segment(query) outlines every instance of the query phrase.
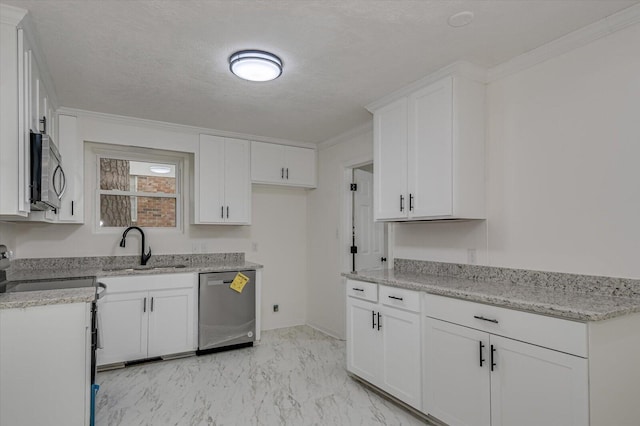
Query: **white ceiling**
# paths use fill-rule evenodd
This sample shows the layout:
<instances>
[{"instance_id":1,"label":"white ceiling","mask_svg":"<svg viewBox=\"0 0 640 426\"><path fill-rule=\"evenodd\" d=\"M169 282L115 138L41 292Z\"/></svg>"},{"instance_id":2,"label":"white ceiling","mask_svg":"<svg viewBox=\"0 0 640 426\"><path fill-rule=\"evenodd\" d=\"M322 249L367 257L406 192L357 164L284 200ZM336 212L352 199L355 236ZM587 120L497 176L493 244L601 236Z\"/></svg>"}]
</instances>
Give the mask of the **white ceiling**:
<instances>
[{"instance_id":1,"label":"white ceiling","mask_svg":"<svg viewBox=\"0 0 640 426\"><path fill-rule=\"evenodd\" d=\"M370 115L362 106L458 60L466 60L489 68L629 6L638 1L596 0L544 0L540 1L490 0L383 1L379 0L305 1L226 1L0 0L30 11L61 106L304 142L321 142L369 121ZM249 83L229 74L227 59L232 52L244 49L264 49L279 55L285 64L282 77L270 83ZM475 21L465 28L448 27L448 16L467 9L475 13Z\"/></svg>"}]
</instances>

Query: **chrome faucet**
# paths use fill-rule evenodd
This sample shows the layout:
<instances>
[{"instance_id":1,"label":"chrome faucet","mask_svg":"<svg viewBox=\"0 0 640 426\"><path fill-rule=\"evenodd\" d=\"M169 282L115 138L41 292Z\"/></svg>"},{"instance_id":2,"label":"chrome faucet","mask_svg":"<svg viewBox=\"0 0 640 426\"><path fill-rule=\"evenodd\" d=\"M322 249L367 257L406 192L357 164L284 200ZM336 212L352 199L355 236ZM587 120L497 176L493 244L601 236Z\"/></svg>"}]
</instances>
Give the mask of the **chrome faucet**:
<instances>
[{"instance_id":1,"label":"chrome faucet","mask_svg":"<svg viewBox=\"0 0 640 426\"><path fill-rule=\"evenodd\" d=\"M146 265L151 256L151 250L150 246L147 254L144 253L145 241L145 235L143 231L140 227L135 226L131 226L126 229L123 234L122 238L120 242L120 247L125 247L126 243L125 241L127 235L130 230L136 230L140 232L142 238L141 243L141 265Z\"/></svg>"}]
</instances>

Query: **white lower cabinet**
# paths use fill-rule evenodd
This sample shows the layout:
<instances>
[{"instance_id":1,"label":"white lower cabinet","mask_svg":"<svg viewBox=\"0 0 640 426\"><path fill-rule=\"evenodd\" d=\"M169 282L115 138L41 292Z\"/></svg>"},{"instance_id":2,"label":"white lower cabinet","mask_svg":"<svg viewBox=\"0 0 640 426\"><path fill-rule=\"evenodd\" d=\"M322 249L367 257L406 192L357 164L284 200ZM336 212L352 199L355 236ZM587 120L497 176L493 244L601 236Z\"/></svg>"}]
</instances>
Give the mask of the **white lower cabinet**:
<instances>
[{"instance_id":1,"label":"white lower cabinet","mask_svg":"<svg viewBox=\"0 0 640 426\"><path fill-rule=\"evenodd\" d=\"M91 370L91 303L66 304L0 309L0 425L50 425L85 426L89 424L89 417Z\"/></svg>"},{"instance_id":2,"label":"white lower cabinet","mask_svg":"<svg viewBox=\"0 0 640 426\"><path fill-rule=\"evenodd\" d=\"M380 299L378 302L378 285L370 283L348 280L347 287L347 370L417 409L421 409L421 354L420 339L421 329L419 307L419 293L401 289L379 286Z\"/></svg>"},{"instance_id":3,"label":"white lower cabinet","mask_svg":"<svg viewBox=\"0 0 640 426\"><path fill-rule=\"evenodd\" d=\"M197 274L179 274L112 277L98 279L107 285L104 297L100 299L98 306L101 347L97 352L97 365L104 365L192 351L196 349L196 326L195 297Z\"/></svg>"},{"instance_id":4,"label":"white lower cabinet","mask_svg":"<svg viewBox=\"0 0 640 426\"><path fill-rule=\"evenodd\" d=\"M588 361L586 357L587 333L586 324L563 320L465 301L426 294L424 308L425 315L424 330L424 411L451 426L490 426L589 425Z\"/></svg>"}]
</instances>

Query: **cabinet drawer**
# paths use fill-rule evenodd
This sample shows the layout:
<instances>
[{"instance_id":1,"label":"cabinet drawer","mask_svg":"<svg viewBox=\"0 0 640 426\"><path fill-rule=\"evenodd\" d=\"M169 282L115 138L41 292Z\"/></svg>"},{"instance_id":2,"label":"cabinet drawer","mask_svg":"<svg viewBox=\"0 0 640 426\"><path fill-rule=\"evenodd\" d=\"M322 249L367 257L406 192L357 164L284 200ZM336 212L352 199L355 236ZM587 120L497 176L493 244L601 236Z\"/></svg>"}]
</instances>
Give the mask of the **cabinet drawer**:
<instances>
[{"instance_id":1,"label":"cabinet drawer","mask_svg":"<svg viewBox=\"0 0 640 426\"><path fill-rule=\"evenodd\" d=\"M587 358L587 325L583 323L530 313L494 306L452 298L428 294L424 294L424 312L426 316L450 322L494 334Z\"/></svg>"},{"instance_id":2,"label":"cabinet drawer","mask_svg":"<svg viewBox=\"0 0 640 426\"><path fill-rule=\"evenodd\" d=\"M142 291L149 291L166 289L187 288L192 288L196 285L197 279L197 274L191 273L176 273L172 274L136 275L106 277L98 278L97 281L107 284L107 293L111 294L116 293Z\"/></svg>"},{"instance_id":3,"label":"cabinet drawer","mask_svg":"<svg viewBox=\"0 0 640 426\"><path fill-rule=\"evenodd\" d=\"M383 305L394 307L420 313L420 293L413 291L394 287L380 286L380 300Z\"/></svg>"},{"instance_id":4,"label":"cabinet drawer","mask_svg":"<svg viewBox=\"0 0 640 426\"><path fill-rule=\"evenodd\" d=\"M347 296L349 296L371 301L376 303L378 300L378 285L374 283L358 281L349 279L347 281Z\"/></svg>"}]
</instances>

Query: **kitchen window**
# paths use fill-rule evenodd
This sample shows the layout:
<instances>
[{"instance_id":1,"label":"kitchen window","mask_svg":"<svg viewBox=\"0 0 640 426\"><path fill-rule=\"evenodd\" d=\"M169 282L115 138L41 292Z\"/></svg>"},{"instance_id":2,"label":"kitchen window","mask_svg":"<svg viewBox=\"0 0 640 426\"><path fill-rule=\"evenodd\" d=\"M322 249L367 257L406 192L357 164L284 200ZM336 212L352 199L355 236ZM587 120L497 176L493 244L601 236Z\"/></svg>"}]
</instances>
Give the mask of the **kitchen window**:
<instances>
[{"instance_id":1,"label":"kitchen window","mask_svg":"<svg viewBox=\"0 0 640 426\"><path fill-rule=\"evenodd\" d=\"M96 157L97 179L96 215L99 229L138 226L146 228L179 228L181 214L182 196L181 174L183 158L160 155L154 150L136 148L135 152L109 151L99 150Z\"/></svg>"}]
</instances>

